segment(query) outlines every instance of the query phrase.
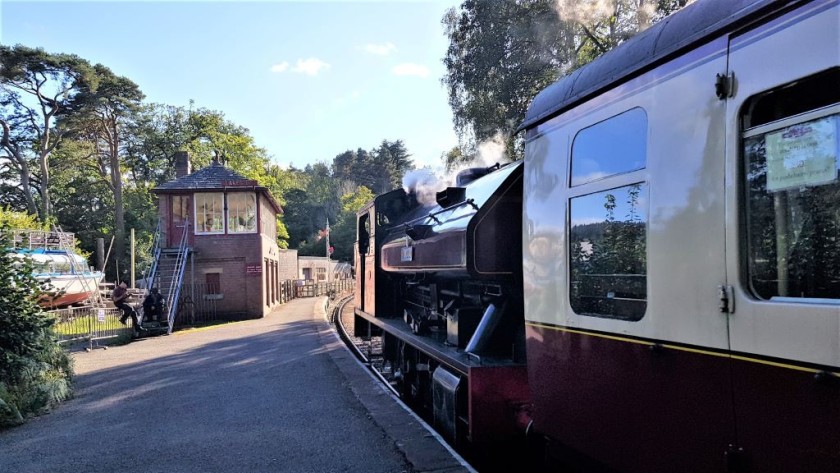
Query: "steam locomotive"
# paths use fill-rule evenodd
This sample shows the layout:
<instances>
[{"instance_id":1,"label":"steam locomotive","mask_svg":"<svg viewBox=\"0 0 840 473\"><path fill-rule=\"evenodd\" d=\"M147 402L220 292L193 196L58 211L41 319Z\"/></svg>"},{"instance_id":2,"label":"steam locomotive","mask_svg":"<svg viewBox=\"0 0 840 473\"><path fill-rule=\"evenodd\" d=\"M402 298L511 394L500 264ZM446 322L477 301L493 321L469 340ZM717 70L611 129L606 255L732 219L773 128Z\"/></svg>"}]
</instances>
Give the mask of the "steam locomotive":
<instances>
[{"instance_id":1,"label":"steam locomotive","mask_svg":"<svg viewBox=\"0 0 840 473\"><path fill-rule=\"evenodd\" d=\"M381 333L385 363L403 399L422 410L453 443L492 448L520 435L540 439L550 457L574 451L594 468L617 471L840 471L840 138L840 0L699 0L542 91L534 100L523 123L525 160L461 173L457 182L426 201L420 193L399 189L379 196L358 214L356 312L356 334Z\"/></svg>"}]
</instances>

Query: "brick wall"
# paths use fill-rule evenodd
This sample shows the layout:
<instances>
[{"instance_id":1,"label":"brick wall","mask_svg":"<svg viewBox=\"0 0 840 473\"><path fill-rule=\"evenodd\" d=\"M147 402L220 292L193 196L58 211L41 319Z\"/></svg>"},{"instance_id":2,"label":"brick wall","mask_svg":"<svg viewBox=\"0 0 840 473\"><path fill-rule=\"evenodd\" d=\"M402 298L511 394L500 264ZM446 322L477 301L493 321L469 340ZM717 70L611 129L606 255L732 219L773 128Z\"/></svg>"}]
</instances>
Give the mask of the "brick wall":
<instances>
[{"instance_id":1,"label":"brick wall","mask_svg":"<svg viewBox=\"0 0 840 473\"><path fill-rule=\"evenodd\" d=\"M278 287L286 273L281 277L281 270L293 264L296 272L296 250L293 257L294 263L290 262L288 253L281 254L276 242L276 225L275 212L264 196L260 195L259 202L261 234L240 234L194 235L194 229L190 228L193 252L193 262L188 263L184 281L186 285L192 282L206 284L208 273L219 273L219 294L205 296L215 298L217 314L243 314L249 318L262 317L280 304ZM171 194L159 195L159 213L163 242L167 242L168 225L171 218Z\"/></svg>"},{"instance_id":2,"label":"brick wall","mask_svg":"<svg viewBox=\"0 0 840 473\"><path fill-rule=\"evenodd\" d=\"M294 249L280 249L278 257L279 265L279 277L281 281L299 278L298 261L298 250Z\"/></svg>"}]
</instances>

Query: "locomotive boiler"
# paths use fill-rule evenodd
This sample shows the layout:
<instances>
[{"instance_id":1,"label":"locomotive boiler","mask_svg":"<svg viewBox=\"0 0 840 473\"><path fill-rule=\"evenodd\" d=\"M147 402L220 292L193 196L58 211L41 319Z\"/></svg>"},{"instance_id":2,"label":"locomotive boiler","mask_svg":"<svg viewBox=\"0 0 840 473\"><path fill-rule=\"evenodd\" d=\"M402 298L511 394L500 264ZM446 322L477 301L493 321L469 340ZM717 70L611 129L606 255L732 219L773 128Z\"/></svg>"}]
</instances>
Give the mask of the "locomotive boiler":
<instances>
[{"instance_id":1,"label":"locomotive boiler","mask_svg":"<svg viewBox=\"0 0 840 473\"><path fill-rule=\"evenodd\" d=\"M420 189L399 189L380 196L358 214L356 335L365 335L369 329L383 332L384 370L407 402L426 414L454 442L480 444L516 433L516 414L529 397L526 378L521 268L522 164L517 163L462 171L454 185L434 194Z\"/></svg>"}]
</instances>

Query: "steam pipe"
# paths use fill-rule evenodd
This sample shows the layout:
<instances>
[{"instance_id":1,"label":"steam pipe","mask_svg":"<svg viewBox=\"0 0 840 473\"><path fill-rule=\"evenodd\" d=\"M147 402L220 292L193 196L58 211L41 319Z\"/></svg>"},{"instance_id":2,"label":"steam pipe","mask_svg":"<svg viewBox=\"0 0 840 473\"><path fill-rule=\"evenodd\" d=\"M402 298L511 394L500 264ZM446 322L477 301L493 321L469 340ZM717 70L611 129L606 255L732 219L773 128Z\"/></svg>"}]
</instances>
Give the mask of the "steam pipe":
<instances>
[{"instance_id":1,"label":"steam pipe","mask_svg":"<svg viewBox=\"0 0 840 473\"><path fill-rule=\"evenodd\" d=\"M503 310L497 311L494 304L489 304L482 317L480 322L473 335L469 341L465 350L467 353L478 354L486 348L496 327L500 322Z\"/></svg>"}]
</instances>

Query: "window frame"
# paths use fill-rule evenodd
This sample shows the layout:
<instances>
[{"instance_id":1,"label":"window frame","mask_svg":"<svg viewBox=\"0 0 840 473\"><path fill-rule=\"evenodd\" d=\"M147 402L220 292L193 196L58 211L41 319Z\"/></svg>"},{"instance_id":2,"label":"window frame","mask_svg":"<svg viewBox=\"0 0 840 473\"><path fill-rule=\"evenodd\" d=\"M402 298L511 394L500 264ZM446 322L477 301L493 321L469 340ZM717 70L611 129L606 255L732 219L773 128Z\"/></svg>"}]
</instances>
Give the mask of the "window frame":
<instances>
[{"instance_id":1,"label":"window frame","mask_svg":"<svg viewBox=\"0 0 840 473\"><path fill-rule=\"evenodd\" d=\"M193 194L194 218L194 231L195 235L220 235L226 233L226 222L225 199L225 194L222 192L198 192ZM215 196L221 196L221 207L219 210L219 214L221 217L221 225L222 227L220 231L207 231L199 230L199 198L203 199L206 195ZM214 208L213 214L215 218L216 212Z\"/></svg>"},{"instance_id":2,"label":"window frame","mask_svg":"<svg viewBox=\"0 0 840 473\"><path fill-rule=\"evenodd\" d=\"M648 314L649 300L649 252L650 192L650 184L647 179L616 183L616 186L599 186L595 189L569 196L567 200L567 256L566 260L567 270L567 278L568 304L573 313L579 316L634 322L642 320ZM644 300L644 308L641 315L630 317L614 313L610 314L606 313L582 312L577 311L573 304L573 285L576 281L573 276L573 265L572 261L574 240L572 236L572 222L573 200L618 191L622 192L637 184L645 192L642 197L644 218L643 222L644 262Z\"/></svg>"},{"instance_id":3,"label":"window frame","mask_svg":"<svg viewBox=\"0 0 840 473\"><path fill-rule=\"evenodd\" d=\"M649 140L648 136L649 126L649 120L647 110L640 106L634 106L614 115L583 127L576 131L572 137L569 147L568 182L569 189L579 187L613 178L613 177L633 173L647 168L648 148ZM582 134L593 130L620 117L625 116L637 110L644 115L644 134L643 141L644 145L643 156L643 161L641 167L630 168L579 182L575 182L575 146Z\"/></svg>"},{"instance_id":4,"label":"window frame","mask_svg":"<svg viewBox=\"0 0 840 473\"><path fill-rule=\"evenodd\" d=\"M571 133L566 145L567 158L566 163L565 202L566 210L565 233L567 237L565 244L566 257L564 263L566 267L566 304L569 310L577 316L633 323L644 320L647 315L650 304L650 227L650 196L652 184L648 172L650 145L650 122L646 108L637 104L623 110L608 117L586 125ZM645 255L645 306L644 311L639 318L629 318L608 314L585 313L577 312L572 305L572 270L571 266L572 248L571 228L572 222L572 201L577 198L629 187L637 184L643 186L646 190L644 209L645 214L644 229ZM640 110L645 116L643 135L644 151L642 167L603 176L599 178L580 183L572 184L572 178L575 141L581 132L634 110Z\"/></svg>"},{"instance_id":5,"label":"window frame","mask_svg":"<svg viewBox=\"0 0 840 473\"><path fill-rule=\"evenodd\" d=\"M742 210L741 227L739 238L743 249L742 265L742 283L746 293L754 300L773 304L790 303L821 304L836 305L840 304L840 295L836 298L816 297L801 297L785 295L773 295L768 298L761 295L754 283L757 274L753 267L753 258L752 209L750 202L752 193L748 180L750 161L745 148L747 140L798 125L828 117L837 116L837 129L838 149L840 146L840 103L832 103L827 105L740 130L738 145L740 200L739 206ZM763 191L767 193L786 193L796 187L782 188L770 192L765 181ZM743 103L747 103L772 91L767 91L749 98ZM840 149L834 165L840 167ZM742 123L745 110L741 110L740 114ZM833 184L840 185L840 176Z\"/></svg>"},{"instance_id":6,"label":"window frame","mask_svg":"<svg viewBox=\"0 0 840 473\"><path fill-rule=\"evenodd\" d=\"M212 272L204 273L206 289L204 297L205 300L218 300L224 297L221 284L222 280L222 272Z\"/></svg>"},{"instance_id":7,"label":"window frame","mask_svg":"<svg viewBox=\"0 0 840 473\"><path fill-rule=\"evenodd\" d=\"M256 192L231 192L225 193L225 222L228 234L254 234L259 232L258 217L259 219L258 202ZM231 218L239 218L241 215L232 216L231 197L235 196L244 196L252 198L253 210L253 229L243 230L234 230L235 226L231 226ZM247 218L247 203L245 212Z\"/></svg>"}]
</instances>

